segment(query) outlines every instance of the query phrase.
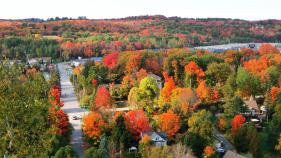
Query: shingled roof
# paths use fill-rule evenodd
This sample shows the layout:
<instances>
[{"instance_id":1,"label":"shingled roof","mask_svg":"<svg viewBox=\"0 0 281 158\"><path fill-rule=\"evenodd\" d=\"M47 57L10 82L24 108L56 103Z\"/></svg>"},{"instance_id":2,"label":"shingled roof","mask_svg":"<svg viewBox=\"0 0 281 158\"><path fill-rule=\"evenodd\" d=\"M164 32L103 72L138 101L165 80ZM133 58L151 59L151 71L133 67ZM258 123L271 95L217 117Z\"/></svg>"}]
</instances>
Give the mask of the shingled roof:
<instances>
[{"instance_id":1,"label":"shingled roof","mask_svg":"<svg viewBox=\"0 0 281 158\"><path fill-rule=\"evenodd\" d=\"M261 111L260 110L256 101L253 95L252 94L248 101L244 101L244 102L248 108L249 109L253 109L257 111Z\"/></svg>"}]
</instances>

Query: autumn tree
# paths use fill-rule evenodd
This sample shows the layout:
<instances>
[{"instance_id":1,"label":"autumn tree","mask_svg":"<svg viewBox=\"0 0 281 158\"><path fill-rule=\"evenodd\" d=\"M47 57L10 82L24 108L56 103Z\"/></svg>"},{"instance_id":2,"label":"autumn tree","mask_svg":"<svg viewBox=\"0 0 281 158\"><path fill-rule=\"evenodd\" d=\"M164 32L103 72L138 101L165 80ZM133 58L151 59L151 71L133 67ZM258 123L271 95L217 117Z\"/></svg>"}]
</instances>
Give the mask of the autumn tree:
<instances>
[{"instance_id":1,"label":"autumn tree","mask_svg":"<svg viewBox=\"0 0 281 158\"><path fill-rule=\"evenodd\" d=\"M220 131L224 132L226 129L226 125L227 127L226 121L224 117L219 117L217 121L217 124L216 125Z\"/></svg>"},{"instance_id":2,"label":"autumn tree","mask_svg":"<svg viewBox=\"0 0 281 158\"><path fill-rule=\"evenodd\" d=\"M70 130L70 125L68 116L64 111L60 109L55 109L57 108L53 107L49 109L50 119L52 126L54 126L56 129L56 134L60 135L64 135L68 133Z\"/></svg>"},{"instance_id":3,"label":"autumn tree","mask_svg":"<svg viewBox=\"0 0 281 158\"><path fill-rule=\"evenodd\" d=\"M137 54L130 55L129 59L126 65L126 71L130 74L134 73L132 72L137 72L139 69L141 65L141 62L142 58L141 54L137 53Z\"/></svg>"},{"instance_id":4,"label":"autumn tree","mask_svg":"<svg viewBox=\"0 0 281 158\"><path fill-rule=\"evenodd\" d=\"M189 62L185 67L186 79L186 85L187 85L192 88L196 86L198 82L199 83L202 79L204 76L205 78L205 74L203 70L193 61Z\"/></svg>"},{"instance_id":5,"label":"autumn tree","mask_svg":"<svg viewBox=\"0 0 281 158\"><path fill-rule=\"evenodd\" d=\"M132 110L134 111L130 111L125 114L125 123L127 128L136 140L138 140L140 137L142 132L143 133L148 132L151 128L149 123L149 119L148 118L143 110Z\"/></svg>"},{"instance_id":6,"label":"autumn tree","mask_svg":"<svg viewBox=\"0 0 281 158\"><path fill-rule=\"evenodd\" d=\"M212 85L214 85L218 84L222 86L225 83L232 71L230 67L227 63L212 63L208 65L206 73L207 79Z\"/></svg>"},{"instance_id":7,"label":"autumn tree","mask_svg":"<svg viewBox=\"0 0 281 158\"><path fill-rule=\"evenodd\" d=\"M208 87L207 88L206 81L200 81L198 87L196 89L197 96L198 96L200 100L204 102L210 100L211 89Z\"/></svg>"},{"instance_id":8,"label":"autumn tree","mask_svg":"<svg viewBox=\"0 0 281 158\"><path fill-rule=\"evenodd\" d=\"M204 155L207 157L205 158L209 158L212 157L215 153L215 149L214 148L210 146L206 146L204 150Z\"/></svg>"},{"instance_id":9,"label":"autumn tree","mask_svg":"<svg viewBox=\"0 0 281 158\"><path fill-rule=\"evenodd\" d=\"M106 127L107 124L106 123L100 114L96 112L93 111L91 112L83 118L83 123L82 127L83 131L87 137L93 140L95 140L99 139L103 132L103 128Z\"/></svg>"},{"instance_id":10,"label":"autumn tree","mask_svg":"<svg viewBox=\"0 0 281 158\"><path fill-rule=\"evenodd\" d=\"M94 102L95 104L94 110L95 109L110 108L112 105L112 100L111 96L109 92L105 86L100 86L102 87L99 87L96 94Z\"/></svg>"},{"instance_id":11,"label":"autumn tree","mask_svg":"<svg viewBox=\"0 0 281 158\"><path fill-rule=\"evenodd\" d=\"M59 86L55 85L51 87L50 92L49 98L49 102L54 106L62 107L64 104L60 99L61 95L61 90Z\"/></svg>"},{"instance_id":12,"label":"autumn tree","mask_svg":"<svg viewBox=\"0 0 281 158\"><path fill-rule=\"evenodd\" d=\"M129 98L129 102L134 103L139 106L143 108L148 112L153 112L157 102L157 98L159 91L158 85L157 84L154 78L150 77L145 77L147 78L142 79L140 83L138 88L135 87L131 89L128 98Z\"/></svg>"},{"instance_id":13,"label":"autumn tree","mask_svg":"<svg viewBox=\"0 0 281 158\"><path fill-rule=\"evenodd\" d=\"M246 122L246 119L243 115L239 114L238 115L234 115L236 116L232 119L231 123L232 127L232 134L235 135L236 134L238 129Z\"/></svg>"},{"instance_id":14,"label":"autumn tree","mask_svg":"<svg viewBox=\"0 0 281 158\"><path fill-rule=\"evenodd\" d=\"M172 77L167 76L167 73L166 75L164 74L163 76L166 76L164 86L160 91L159 101L158 102L160 106L162 106L166 103L170 103L171 98L170 100L170 98L172 94L172 92L176 87L175 83Z\"/></svg>"},{"instance_id":15,"label":"autumn tree","mask_svg":"<svg viewBox=\"0 0 281 158\"><path fill-rule=\"evenodd\" d=\"M260 55L273 54L277 54L281 52L274 46L268 43L263 43L265 44L261 44L258 51Z\"/></svg>"},{"instance_id":16,"label":"autumn tree","mask_svg":"<svg viewBox=\"0 0 281 158\"><path fill-rule=\"evenodd\" d=\"M206 142L211 142L213 138L212 139L213 131L213 127L214 127L211 121L210 120L211 114L205 110L201 110L197 112L192 114L192 115L188 121L188 125L189 127L188 132L197 134L204 139L208 141Z\"/></svg>"},{"instance_id":17,"label":"autumn tree","mask_svg":"<svg viewBox=\"0 0 281 158\"><path fill-rule=\"evenodd\" d=\"M136 76L138 83L143 79L146 77L147 77L148 74L146 70L141 68L137 73L136 71Z\"/></svg>"},{"instance_id":18,"label":"autumn tree","mask_svg":"<svg viewBox=\"0 0 281 158\"><path fill-rule=\"evenodd\" d=\"M180 117L172 111L170 109L169 111L160 115L158 119L158 127L159 127L161 131L165 132L168 136L170 138L171 138L177 133L180 128Z\"/></svg>"},{"instance_id":19,"label":"autumn tree","mask_svg":"<svg viewBox=\"0 0 281 158\"><path fill-rule=\"evenodd\" d=\"M199 102L196 92L190 88L177 88L172 91L171 100L171 109L172 109L177 113L179 113L186 116L189 113L193 110L196 109L197 105Z\"/></svg>"},{"instance_id":20,"label":"autumn tree","mask_svg":"<svg viewBox=\"0 0 281 158\"><path fill-rule=\"evenodd\" d=\"M272 87L270 91L271 99L274 101L278 100L277 99L278 94L280 94L281 92L281 87Z\"/></svg>"},{"instance_id":21,"label":"autumn tree","mask_svg":"<svg viewBox=\"0 0 281 158\"><path fill-rule=\"evenodd\" d=\"M237 87L239 91L239 93L243 96L257 95L258 94L261 92L261 83L259 78L255 76L254 76L244 69L245 68L239 67L238 70L236 80Z\"/></svg>"},{"instance_id":22,"label":"autumn tree","mask_svg":"<svg viewBox=\"0 0 281 158\"><path fill-rule=\"evenodd\" d=\"M112 69L116 66L119 54L120 53L114 52L116 53L112 53L105 56L103 60L103 64L109 68L110 69Z\"/></svg>"},{"instance_id":23,"label":"autumn tree","mask_svg":"<svg viewBox=\"0 0 281 158\"><path fill-rule=\"evenodd\" d=\"M261 57L261 58L257 60L258 59L253 59L245 62L244 61L243 66L245 69L246 70L254 75L259 77L263 80L265 80L267 76L267 70L269 66L269 62L268 58L264 57Z\"/></svg>"}]
</instances>

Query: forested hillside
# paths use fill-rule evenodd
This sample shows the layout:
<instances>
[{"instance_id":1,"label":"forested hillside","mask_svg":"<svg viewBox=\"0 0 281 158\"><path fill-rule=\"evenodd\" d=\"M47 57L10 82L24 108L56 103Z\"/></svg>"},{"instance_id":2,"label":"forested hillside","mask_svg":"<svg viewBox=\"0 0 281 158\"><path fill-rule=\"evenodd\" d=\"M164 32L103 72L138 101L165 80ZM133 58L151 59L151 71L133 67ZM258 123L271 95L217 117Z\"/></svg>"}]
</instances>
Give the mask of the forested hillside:
<instances>
[{"instance_id":1,"label":"forested hillside","mask_svg":"<svg viewBox=\"0 0 281 158\"><path fill-rule=\"evenodd\" d=\"M66 58L80 56L88 57L91 56L101 56L111 52L115 52L148 49L159 49L178 48L239 42L281 42L281 20L252 21L225 19L189 19L174 17L169 18L162 16L139 16L137 17L131 17L120 19L96 20L89 20L84 17L78 19L58 18L45 20L37 19L15 20L0 20L0 49L1 57L15 58L20 59L28 54L32 57L39 57L46 56L55 58L60 57Z\"/></svg>"}]
</instances>

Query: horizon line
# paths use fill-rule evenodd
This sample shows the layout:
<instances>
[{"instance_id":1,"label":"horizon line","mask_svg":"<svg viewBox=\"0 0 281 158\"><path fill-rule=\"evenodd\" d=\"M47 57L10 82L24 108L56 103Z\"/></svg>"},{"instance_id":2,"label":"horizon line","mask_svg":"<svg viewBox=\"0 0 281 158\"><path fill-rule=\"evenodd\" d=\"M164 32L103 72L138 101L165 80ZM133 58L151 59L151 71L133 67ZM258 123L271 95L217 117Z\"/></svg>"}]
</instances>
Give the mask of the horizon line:
<instances>
[{"instance_id":1,"label":"horizon line","mask_svg":"<svg viewBox=\"0 0 281 158\"><path fill-rule=\"evenodd\" d=\"M63 16L59 16L44 18L36 17L18 18L0 18L0 20L20 21L23 20L37 19L40 20L47 21L51 19L59 18L60 19L56 21L62 20L64 19L61 18L69 18L64 20L117 20L118 20L135 17L139 17L152 16L150 17L162 16L169 19L170 18L190 19L200 20L201 19L217 19L234 20L249 21L253 22L258 21L277 20L281 20L281 19L272 18L260 19L250 19L234 18L228 17L230 18L224 17L191 17L173 16L167 16L159 14L150 15L148 14L146 15L136 15L119 17L105 18L89 18L86 16L69 17ZM83 17L83 19L78 19L81 17ZM55 21L57 20L53 20Z\"/></svg>"}]
</instances>

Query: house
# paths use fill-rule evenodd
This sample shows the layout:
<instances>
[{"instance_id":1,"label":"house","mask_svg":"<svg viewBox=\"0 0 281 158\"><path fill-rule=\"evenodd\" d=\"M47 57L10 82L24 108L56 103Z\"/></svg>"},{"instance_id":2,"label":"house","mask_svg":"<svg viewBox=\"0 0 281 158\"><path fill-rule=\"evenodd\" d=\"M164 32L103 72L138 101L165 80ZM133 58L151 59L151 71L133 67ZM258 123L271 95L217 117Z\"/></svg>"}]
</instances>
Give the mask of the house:
<instances>
[{"instance_id":1,"label":"house","mask_svg":"<svg viewBox=\"0 0 281 158\"><path fill-rule=\"evenodd\" d=\"M150 132L145 133L141 134L141 138L142 137L145 135L149 136L151 139L152 144L156 146L166 146L167 144L167 135L165 133L161 132L150 131Z\"/></svg>"},{"instance_id":2,"label":"house","mask_svg":"<svg viewBox=\"0 0 281 158\"><path fill-rule=\"evenodd\" d=\"M254 96L252 94L249 99L250 100L244 101L244 102L246 106L251 112L252 116L254 116L258 114L260 114L260 109Z\"/></svg>"},{"instance_id":3,"label":"house","mask_svg":"<svg viewBox=\"0 0 281 158\"><path fill-rule=\"evenodd\" d=\"M234 152L230 150L229 149L223 157L224 158L246 158L246 157Z\"/></svg>"},{"instance_id":4,"label":"house","mask_svg":"<svg viewBox=\"0 0 281 158\"><path fill-rule=\"evenodd\" d=\"M161 77L156 75L152 73L150 73L149 72L148 77L151 77L155 79L157 83L159 89L162 89L162 78Z\"/></svg>"},{"instance_id":5,"label":"house","mask_svg":"<svg viewBox=\"0 0 281 158\"><path fill-rule=\"evenodd\" d=\"M38 58L34 58L28 59L28 61L29 65L33 66L34 65L43 64L50 63L51 62L51 58L49 57L42 57Z\"/></svg>"}]
</instances>

